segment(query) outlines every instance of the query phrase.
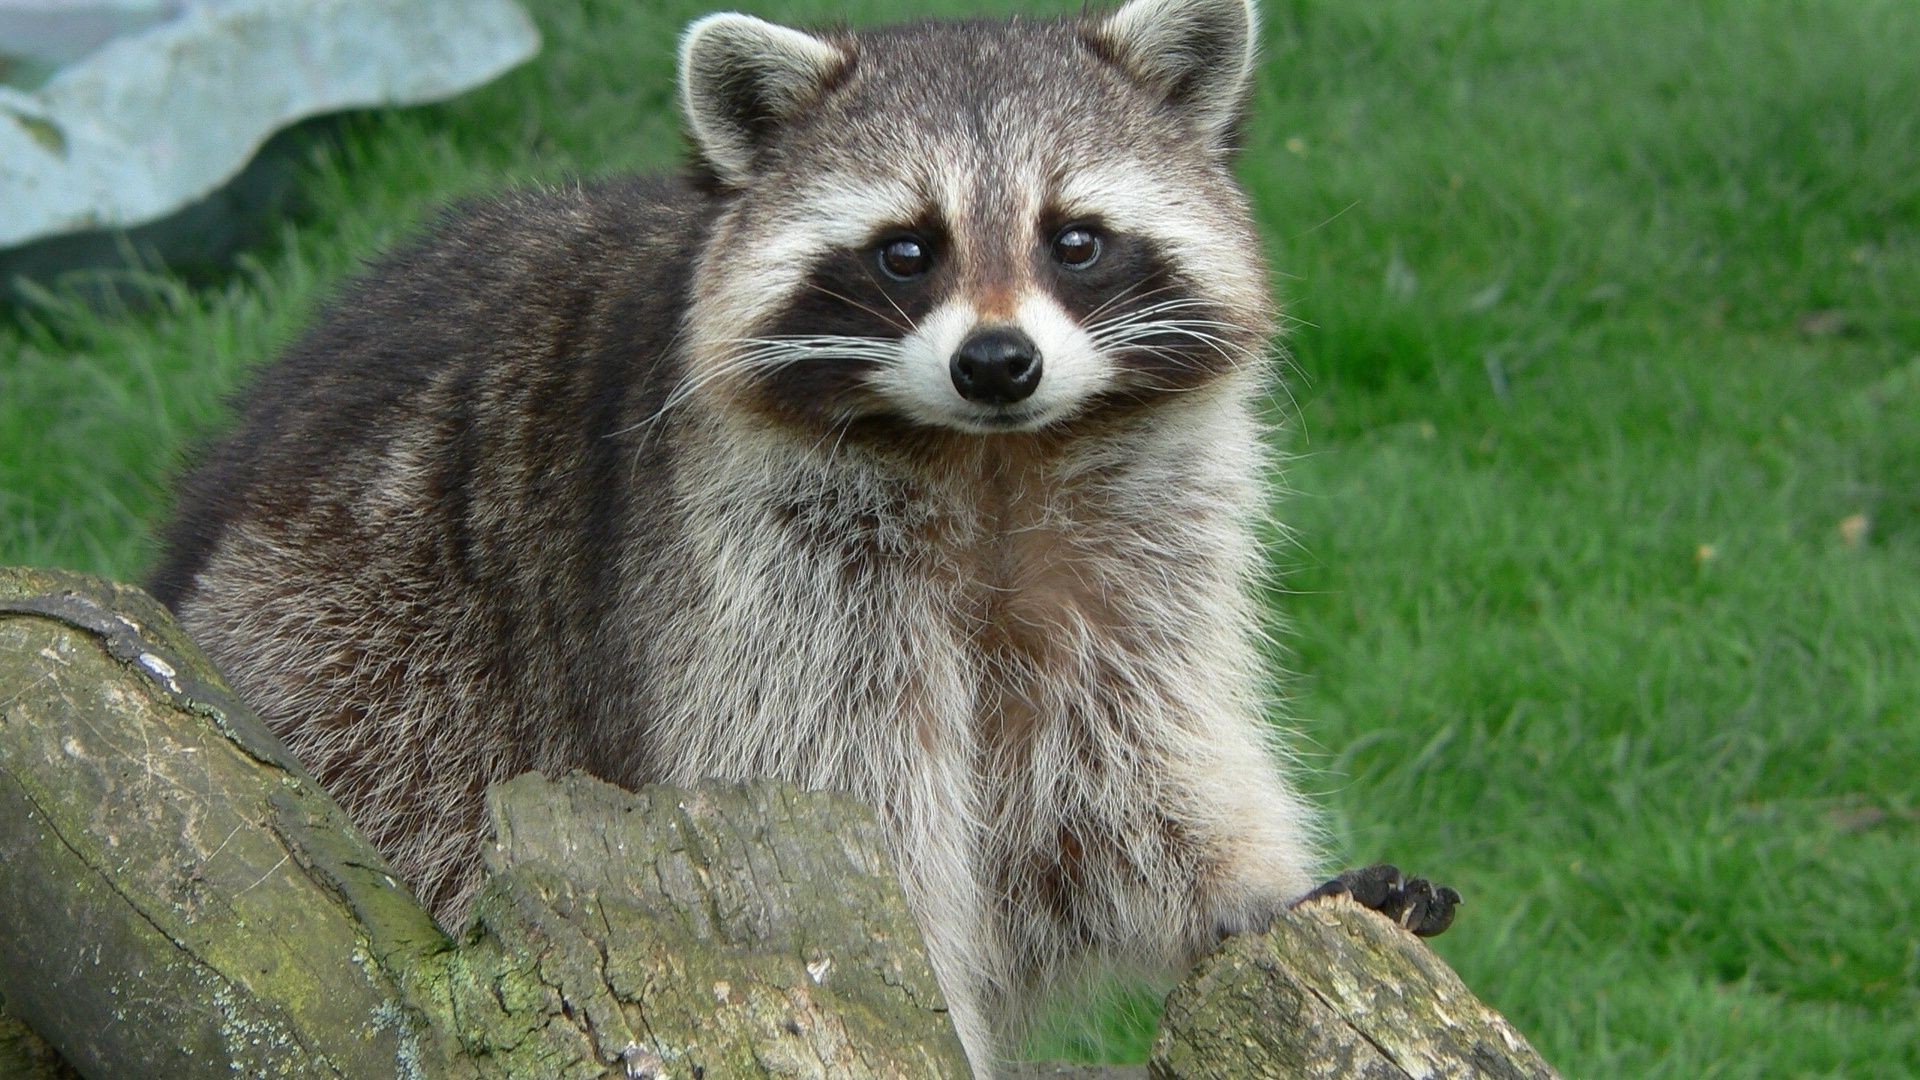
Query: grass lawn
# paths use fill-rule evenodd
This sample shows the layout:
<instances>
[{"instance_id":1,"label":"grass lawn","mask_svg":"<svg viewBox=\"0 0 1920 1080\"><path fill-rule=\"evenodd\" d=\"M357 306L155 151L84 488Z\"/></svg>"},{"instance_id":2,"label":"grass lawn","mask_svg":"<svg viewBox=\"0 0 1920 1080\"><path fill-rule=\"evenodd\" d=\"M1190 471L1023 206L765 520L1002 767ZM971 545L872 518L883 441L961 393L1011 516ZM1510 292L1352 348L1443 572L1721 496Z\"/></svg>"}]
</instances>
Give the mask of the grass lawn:
<instances>
[{"instance_id":1,"label":"grass lawn","mask_svg":"<svg viewBox=\"0 0 1920 1080\"><path fill-rule=\"evenodd\" d=\"M1293 702L1346 862L1394 859L1460 886L1468 904L1436 949L1570 1077L1920 1075L1920 60L1920 5L1892 0L1266 0L1266 66L1243 170L1263 217L1280 292L1300 324L1291 336L1291 494L1282 512L1299 541L1283 549ZM448 198L509 183L664 164L679 153L668 81L674 33L700 7L603 1L541 7L545 55L500 83L441 107L353 117L307 169L302 213L238 269L192 286L157 277L148 308L97 314L54 298L0 317L0 559L139 576L176 454L220 423L222 395L301 325L333 282ZM810 2L756 7L772 17L881 21L906 4ZM1115 1017L1091 1053L1139 1054L1144 1028Z\"/></svg>"}]
</instances>

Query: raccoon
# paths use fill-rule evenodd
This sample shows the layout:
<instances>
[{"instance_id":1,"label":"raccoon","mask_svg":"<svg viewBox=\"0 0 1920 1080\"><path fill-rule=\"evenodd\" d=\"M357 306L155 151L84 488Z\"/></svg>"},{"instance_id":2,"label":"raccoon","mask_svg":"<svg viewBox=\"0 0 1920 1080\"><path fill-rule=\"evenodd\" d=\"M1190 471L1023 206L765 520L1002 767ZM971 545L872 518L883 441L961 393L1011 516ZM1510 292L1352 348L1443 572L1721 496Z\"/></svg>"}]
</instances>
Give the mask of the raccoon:
<instances>
[{"instance_id":1,"label":"raccoon","mask_svg":"<svg viewBox=\"0 0 1920 1080\"><path fill-rule=\"evenodd\" d=\"M1316 880L1316 823L1271 735L1256 596L1267 495L1262 410L1274 313L1260 247L1229 164L1254 65L1255 14L1247 0L1138 0L1071 20L938 23L813 34L730 13L693 22L680 43L678 92L695 155L683 173L513 194L461 208L343 291L314 329L257 377L234 432L187 474L151 587L449 927L460 923L479 881L483 789L522 771L582 769L619 784L772 777L863 796L888 824L905 886L971 1061L989 1072L1045 989L1095 964L1164 972L1306 893ZM1428 930L1452 909L1430 893L1412 919Z\"/></svg>"}]
</instances>

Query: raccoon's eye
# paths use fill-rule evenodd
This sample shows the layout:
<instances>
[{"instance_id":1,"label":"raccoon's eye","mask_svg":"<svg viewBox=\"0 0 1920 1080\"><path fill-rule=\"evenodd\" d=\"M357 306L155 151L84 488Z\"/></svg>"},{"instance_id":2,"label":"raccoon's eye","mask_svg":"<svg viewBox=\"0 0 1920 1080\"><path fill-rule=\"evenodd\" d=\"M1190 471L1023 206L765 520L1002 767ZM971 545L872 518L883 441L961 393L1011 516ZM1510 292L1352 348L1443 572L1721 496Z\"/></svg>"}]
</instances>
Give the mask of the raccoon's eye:
<instances>
[{"instance_id":1,"label":"raccoon's eye","mask_svg":"<svg viewBox=\"0 0 1920 1080\"><path fill-rule=\"evenodd\" d=\"M1085 226L1068 226L1060 231L1053 240L1052 247L1054 256L1059 263L1069 269L1080 270L1090 267L1100 256L1103 245L1098 235Z\"/></svg>"},{"instance_id":2,"label":"raccoon's eye","mask_svg":"<svg viewBox=\"0 0 1920 1080\"><path fill-rule=\"evenodd\" d=\"M878 264L887 276L900 281L909 281L924 275L931 266L931 257L926 245L918 238L911 236L900 236L884 242L878 252Z\"/></svg>"}]
</instances>

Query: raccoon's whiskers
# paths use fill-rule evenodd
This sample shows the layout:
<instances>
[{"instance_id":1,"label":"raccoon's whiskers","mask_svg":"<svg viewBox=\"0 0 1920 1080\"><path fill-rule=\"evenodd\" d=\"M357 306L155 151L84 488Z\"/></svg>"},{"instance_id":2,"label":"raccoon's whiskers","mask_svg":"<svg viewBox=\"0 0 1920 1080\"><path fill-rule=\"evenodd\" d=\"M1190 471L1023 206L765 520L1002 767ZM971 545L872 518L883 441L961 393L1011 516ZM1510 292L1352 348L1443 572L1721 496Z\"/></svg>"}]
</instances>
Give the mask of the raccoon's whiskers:
<instances>
[{"instance_id":1,"label":"raccoon's whiskers","mask_svg":"<svg viewBox=\"0 0 1920 1080\"><path fill-rule=\"evenodd\" d=\"M1169 291L1176 287L1171 283L1165 284L1145 292L1135 293L1152 279L1144 279L1128 287L1121 290L1097 306L1084 317L1087 322L1092 323L1105 311L1127 298L1143 299Z\"/></svg>"},{"instance_id":2,"label":"raccoon's whiskers","mask_svg":"<svg viewBox=\"0 0 1920 1080\"><path fill-rule=\"evenodd\" d=\"M910 318L892 301L891 297L885 297L899 314L904 324L895 322L892 317L872 307L811 281L804 282L808 288L840 301L877 318L890 327L904 334L912 333L915 328Z\"/></svg>"},{"instance_id":3,"label":"raccoon's whiskers","mask_svg":"<svg viewBox=\"0 0 1920 1080\"><path fill-rule=\"evenodd\" d=\"M1089 319L1089 327L1121 327L1165 312L1210 307L1206 301L1190 297L1177 297L1117 313L1105 319ZM1154 293L1142 294L1142 299L1164 290L1155 290Z\"/></svg>"},{"instance_id":4,"label":"raccoon's whiskers","mask_svg":"<svg viewBox=\"0 0 1920 1080\"><path fill-rule=\"evenodd\" d=\"M1089 335L1096 346L1104 351L1143 349L1164 358L1173 359L1167 352L1173 345L1162 342L1158 348L1145 344L1169 336L1185 338L1211 349L1237 371L1259 355L1259 350L1225 338L1212 331L1237 329L1233 324L1209 319L1146 318L1137 314L1089 327ZM1180 301L1170 301L1142 311L1163 310L1189 305Z\"/></svg>"},{"instance_id":5,"label":"raccoon's whiskers","mask_svg":"<svg viewBox=\"0 0 1920 1080\"><path fill-rule=\"evenodd\" d=\"M882 297L900 316L907 326L907 333L913 333L919 330L917 322L883 289L878 289Z\"/></svg>"},{"instance_id":6,"label":"raccoon's whiskers","mask_svg":"<svg viewBox=\"0 0 1920 1080\"><path fill-rule=\"evenodd\" d=\"M895 355L898 345L891 339L853 335L788 335L724 340L716 344L742 347L722 354L719 360L706 370L691 374L670 393L659 409L641 425L650 424L707 387L733 377L762 374L803 361L816 359L886 361Z\"/></svg>"}]
</instances>

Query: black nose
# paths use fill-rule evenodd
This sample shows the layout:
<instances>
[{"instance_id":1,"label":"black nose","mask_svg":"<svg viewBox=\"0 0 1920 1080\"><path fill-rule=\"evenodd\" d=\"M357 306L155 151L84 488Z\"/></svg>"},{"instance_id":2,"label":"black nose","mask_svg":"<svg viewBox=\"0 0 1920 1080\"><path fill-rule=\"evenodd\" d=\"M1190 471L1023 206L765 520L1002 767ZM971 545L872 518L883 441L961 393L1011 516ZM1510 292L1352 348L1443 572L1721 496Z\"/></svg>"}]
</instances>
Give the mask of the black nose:
<instances>
[{"instance_id":1,"label":"black nose","mask_svg":"<svg viewBox=\"0 0 1920 1080\"><path fill-rule=\"evenodd\" d=\"M983 404L1004 405L1020 401L1032 395L1041 380L1042 363L1038 348L1023 332L1011 327L991 327L974 332L964 340L950 360L950 374L956 389L967 400Z\"/></svg>"}]
</instances>

